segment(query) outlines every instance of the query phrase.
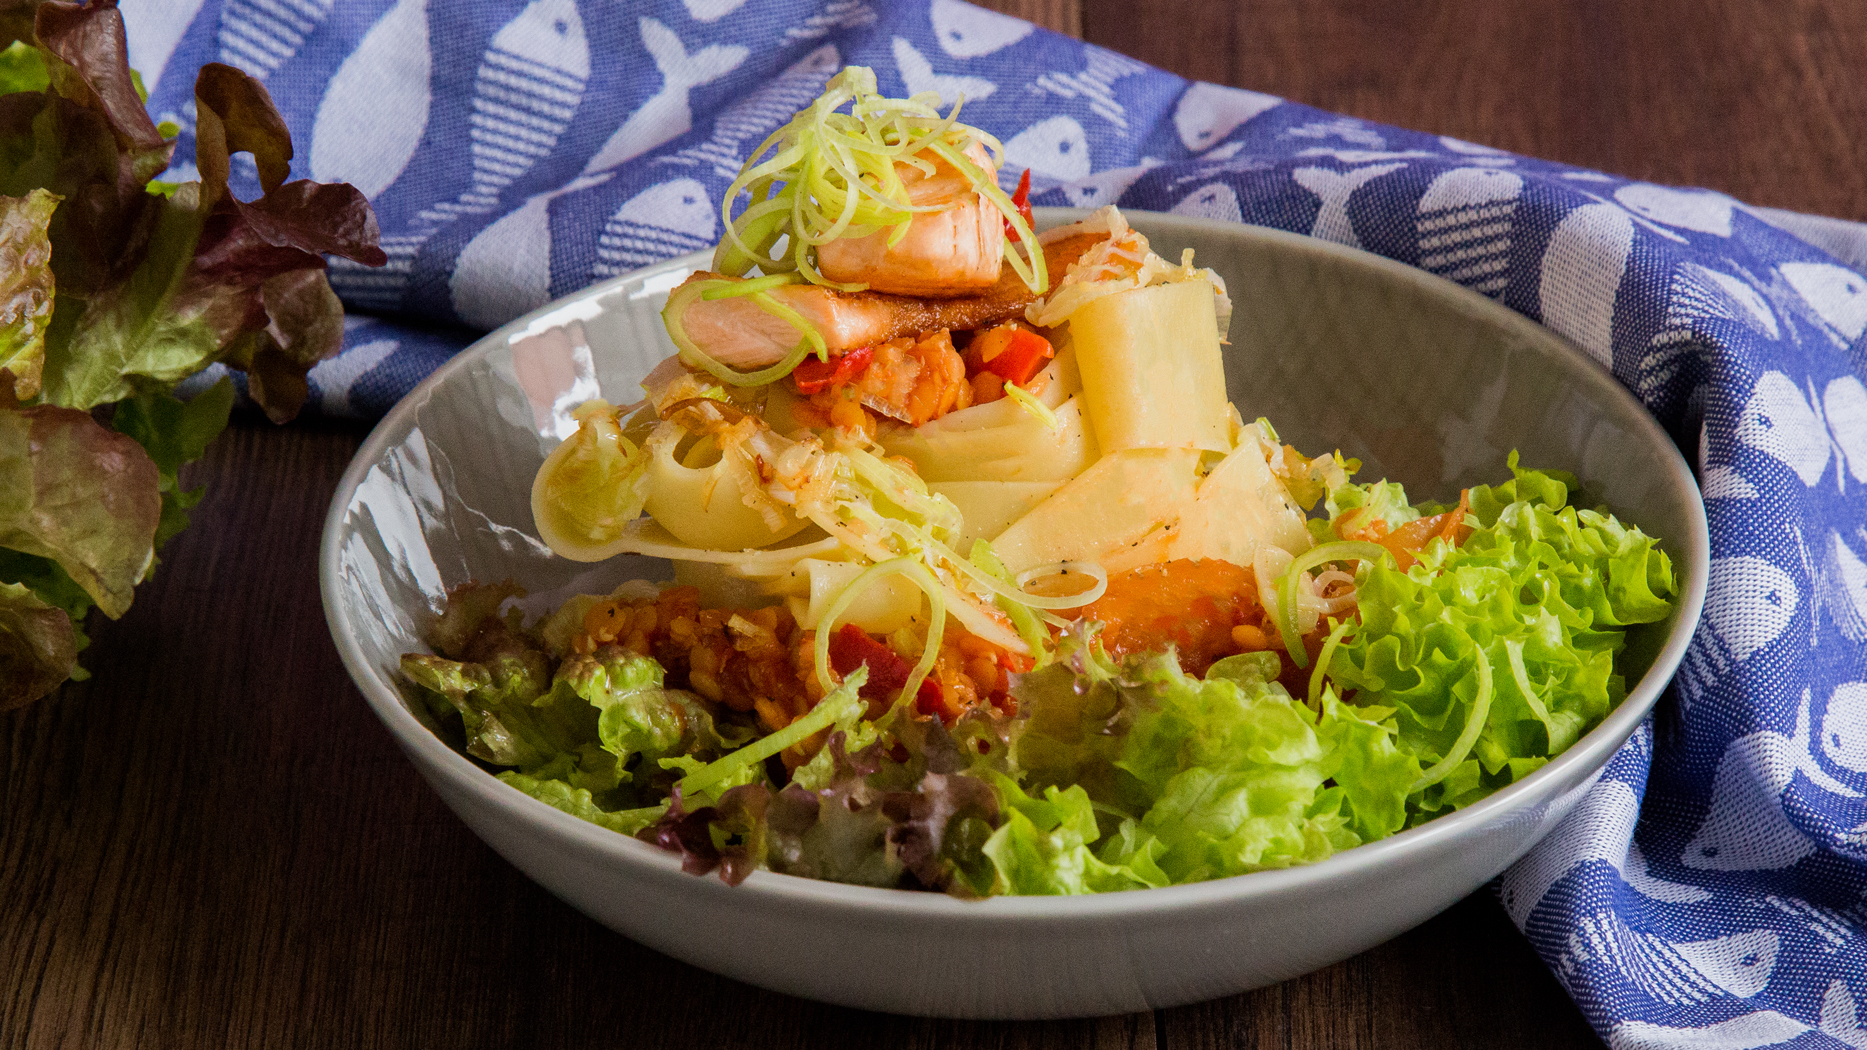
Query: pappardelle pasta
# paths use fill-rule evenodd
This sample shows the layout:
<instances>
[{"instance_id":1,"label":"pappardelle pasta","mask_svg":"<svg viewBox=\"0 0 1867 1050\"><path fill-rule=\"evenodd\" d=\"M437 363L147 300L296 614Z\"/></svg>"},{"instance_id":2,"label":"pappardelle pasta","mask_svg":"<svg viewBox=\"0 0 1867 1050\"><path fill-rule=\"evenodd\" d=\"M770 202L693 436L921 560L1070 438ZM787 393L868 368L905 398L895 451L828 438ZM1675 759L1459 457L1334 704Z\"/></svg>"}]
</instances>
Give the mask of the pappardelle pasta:
<instances>
[{"instance_id":1,"label":"pappardelle pasta","mask_svg":"<svg viewBox=\"0 0 1867 1050\"><path fill-rule=\"evenodd\" d=\"M1232 309L1224 281L1191 258L1163 259L1115 208L1038 234L1030 220L1027 171L1012 195L999 189L1000 145L927 98L882 99L870 71L851 67L753 155L722 207L728 230L711 266L672 291L663 317L677 352L647 377L636 405L584 404L577 431L545 459L531 491L537 534L561 557L592 563L627 553L667 559L673 577L576 598L535 624L503 609L516 587L465 585L453 592L425 653L405 656L402 671L461 747L513 786L572 814L680 853L688 870L738 881L755 870L970 896L1150 888L1313 861L1469 804L1530 773L1601 720L1626 692L1615 662L1627 626L1662 619L1676 590L1669 560L1652 539L1604 512L1571 507L1574 478L1509 465L1510 479L1461 492L1453 505L1414 504L1396 483L1353 481L1358 464L1338 453L1308 458L1227 402L1223 347Z\"/></svg>"}]
</instances>

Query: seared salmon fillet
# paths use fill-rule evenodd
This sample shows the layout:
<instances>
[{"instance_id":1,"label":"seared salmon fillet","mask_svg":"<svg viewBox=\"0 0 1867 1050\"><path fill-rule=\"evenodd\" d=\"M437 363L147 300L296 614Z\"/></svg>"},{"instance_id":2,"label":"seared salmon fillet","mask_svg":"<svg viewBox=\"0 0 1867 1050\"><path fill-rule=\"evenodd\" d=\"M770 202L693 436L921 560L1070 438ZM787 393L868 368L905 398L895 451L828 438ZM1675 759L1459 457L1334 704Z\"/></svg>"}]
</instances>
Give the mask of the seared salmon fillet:
<instances>
[{"instance_id":1,"label":"seared salmon fillet","mask_svg":"<svg viewBox=\"0 0 1867 1050\"><path fill-rule=\"evenodd\" d=\"M1003 263L996 283L983 294L956 298L929 299L871 291L846 293L811 284L786 285L767 293L798 312L821 334L832 353L940 329L974 330L1020 316L1036 297L1012 268ZM693 301L681 319L688 336L704 353L733 368L747 372L779 362L801 339L791 324L760 309L751 297ZM1103 233L1065 237L1044 246L1046 263L1053 282L1090 247L1104 238ZM716 273L696 272L687 281L736 281Z\"/></svg>"},{"instance_id":2,"label":"seared salmon fillet","mask_svg":"<svg viewBox=\"0 0 1867 1050\"><path fill-rule=\"evenodd\" d=\"M837 283L865 283L873 291L925 297L947 298L983 293L996 283L1003 261L1004 217L979 194L957 167L935 157L932 175L904 162L895 165L911 203L918 207L947 205L943 210L913 215L901 240L891 245L892 230L839 239L817 247L817 267L826 278ZM997 171L983 147L975 141L965 154L990 177Z\"/></svg>"}]
</instances>

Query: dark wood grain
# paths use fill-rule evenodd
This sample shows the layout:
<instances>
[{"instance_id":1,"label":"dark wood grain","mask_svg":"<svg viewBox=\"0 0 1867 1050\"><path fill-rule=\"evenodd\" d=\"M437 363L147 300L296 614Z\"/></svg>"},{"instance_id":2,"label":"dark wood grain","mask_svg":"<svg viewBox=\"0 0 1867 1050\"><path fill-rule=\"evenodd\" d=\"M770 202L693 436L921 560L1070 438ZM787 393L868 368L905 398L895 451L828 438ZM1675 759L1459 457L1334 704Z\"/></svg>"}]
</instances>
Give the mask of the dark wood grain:
<instances>
[{"instance_id":1,"label":"dark wood grain","mask_svg":"<svg viewBox=\"0 0 1867 1050\"><path fill-rule=\"evenodd\" d=\"M1568 0L1211 0L1083 0L1084 38L1184 75L1262 91L1321 108L1655 182L1711 187L1755 203L1867 221L1867 4L1844 0Z\"/></svg>"},{"instance_id":2,"label":"dark wood grain","mask_svg":"<svg viewBox=\"0 0 1867 1050\"><path fill-rule=\"evenodd\" d=\"M1573 1005L1491 899L1480 893L1397 941L1317 973L1243 996L1146 1015L1044 1025L911 1020L821 1006L749 988L663 958L597 926L535 887L473 837L423 785L345 678L321 618L314 567L317 532L337 477L362 436L352 429L236 425L193 473L212 493L122 622L93 622L92 679L0 722L0 1048L494 1047L1073 1048L1576 1047L1598 1045ZM1529 1L1525 0L998 0L993 5L1178 71L1365 117L1662 182L1709 185L1751 202L1867 218L1867 4L1802 0Z\"/></svg>"}]
</instances>

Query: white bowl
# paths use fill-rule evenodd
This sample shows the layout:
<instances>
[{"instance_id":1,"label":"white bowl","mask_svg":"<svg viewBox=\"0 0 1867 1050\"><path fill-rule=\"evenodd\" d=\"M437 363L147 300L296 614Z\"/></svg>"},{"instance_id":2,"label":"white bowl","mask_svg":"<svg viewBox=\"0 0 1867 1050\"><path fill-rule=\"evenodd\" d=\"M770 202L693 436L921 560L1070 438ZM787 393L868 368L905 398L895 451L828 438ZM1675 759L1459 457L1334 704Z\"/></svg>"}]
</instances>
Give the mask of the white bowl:
<instances>
[{"instance_id":1,"label":"white bowl","mask_svg":"<svg viewBox=\"0 0 1867 1050\"><path fill-rule=\"evenodd\" d=\"M525 609L535 616L578 591L605 591L629 577L666 578L665 566L629 557L595 567L558 560L537 540L528 508L531 477L583 399L636 400L636 382L672 349L657 317L668 290L705 261L699 254L638 271L563 299L486 337L433 374L381 422L345 473L326 521L320 559L323 601L337 649L364 696L432 786L475 832L530 877L598 921L670 956L771 989L856 1007L913 1014L1001 1018L1102 1015L1165 1007L1256 988L1335 962L1404 932L1469 894L1521 856L1564 816L1653 705L1679 662L1702 607L1710 555L1703 509L1691 473L1665 433L1618 383L1564 340L1491 300L1412 268L1337 245L1266 229L1137 213L1129 216L1167 258L1189 246L1228 280L1237 308L1228 355L1229 394L1247 419L1264 414L1300 449L1341 448L1420 497L1448 498L1463 486L1506 478L1505 452L1517 447L1526 464L1567 469L1585 480L1585 495L1662 538L1679 571L1683 594L1668 620L1634 631L1627 654L1630 695L1598 728L1525 780L1452 815L1312 865L1175 887L1075 898L1001 898L968 903L941 895L856 887L758 871L737 887L682 873L677 856L576 819L505 785L444 743L397 683L398 656L423 648L418 632L452 584L515 578L529 589ZM1039 212L1046 225L1076 217L1058 208Z\"/></svg>"}]
</instances>

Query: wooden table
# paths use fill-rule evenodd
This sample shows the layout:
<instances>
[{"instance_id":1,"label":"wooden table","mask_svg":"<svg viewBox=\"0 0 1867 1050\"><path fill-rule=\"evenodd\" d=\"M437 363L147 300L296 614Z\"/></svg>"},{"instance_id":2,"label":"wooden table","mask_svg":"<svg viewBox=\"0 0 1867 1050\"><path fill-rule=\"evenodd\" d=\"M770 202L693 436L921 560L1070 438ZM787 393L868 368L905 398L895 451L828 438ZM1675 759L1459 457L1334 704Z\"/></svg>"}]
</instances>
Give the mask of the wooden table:
<instances>
[{"instance_id":1,"label":"wooden table","mask_svg":"<svg viewBox=\"0 0 1867 1050\"><path fill-rule=\"evenodd\" d=\"M94 621L93 678L0 723L0 1047L620 1047L1173 1047L1566 1047L1599 1045L1575 1008L1487 894L1480 893L1399 940L1312 975L1232 999L1127 1017L1038 1025L912 1020L821 1006L750 988L668 960L588 921L526 880L469 833L419 780L343 675L320 610L313 558L325 504L362 431L317 425L236 425L192 474L211 494L121 622ZM1657 181L1708 185L1753 202L1867 221L1867 6L1848 0L1566 0L1003 0L1006 8L1170 69L1365 117Z\"/></svg>"}]
</instances>

